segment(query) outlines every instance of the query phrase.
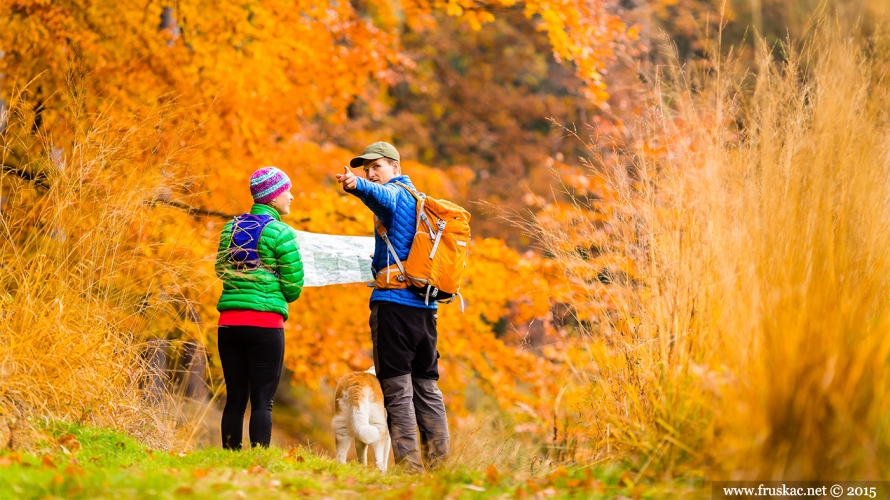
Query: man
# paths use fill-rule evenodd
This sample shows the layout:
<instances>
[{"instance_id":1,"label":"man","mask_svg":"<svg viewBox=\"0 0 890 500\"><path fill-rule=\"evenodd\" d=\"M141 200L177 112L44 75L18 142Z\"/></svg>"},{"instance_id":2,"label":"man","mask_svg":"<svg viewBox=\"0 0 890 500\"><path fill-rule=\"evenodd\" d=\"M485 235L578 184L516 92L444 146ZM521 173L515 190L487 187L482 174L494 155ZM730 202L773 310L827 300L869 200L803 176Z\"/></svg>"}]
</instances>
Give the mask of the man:
<instances>
[{"instance_id":1,"label":"man","mask_svg":"<svg viewBox=\"0 0 890 500\"><path fill-rule=\"evenodd\" d=\"M427 305L422 297L405 288L375 289L370 298L370 324L377 376L381 383L396 463L404 463L408 469L417 472L424 472L417 436L418 425L423 458L429 468L435 468L448 453L449 435L442 393L438 390L437 306L434 300ZM375 142L367 147L362 155L352 159L350 163L351 168L363 167L365 178L356 177L347 166L336 178L347 192L359 198L375 215L386 230L389 241L401 262L407 259L416 229L416 198L397 182L414 189L408 176L402 175L399 154L395 147L385 142ZM383 238L375 231L375 251L372 261L372 269L375 275L395 262Z\"/></svg>"}]
</instances>

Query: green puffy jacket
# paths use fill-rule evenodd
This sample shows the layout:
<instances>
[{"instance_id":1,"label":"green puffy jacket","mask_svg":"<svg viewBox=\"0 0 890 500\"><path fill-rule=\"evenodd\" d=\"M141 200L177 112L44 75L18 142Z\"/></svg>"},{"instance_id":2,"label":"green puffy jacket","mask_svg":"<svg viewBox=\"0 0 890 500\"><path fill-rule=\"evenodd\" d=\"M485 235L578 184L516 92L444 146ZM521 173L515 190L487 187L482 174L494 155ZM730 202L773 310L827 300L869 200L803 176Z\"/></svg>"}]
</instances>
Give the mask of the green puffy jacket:
<instances>
[{"instance_id":1,"label":"green puffy jacket","mask_svg":"<svg viewBox=\"0 0 890 500\"><path fill-rule=\"evenodd\" d=\"M258 246L258 254L263 265L257 270L243 272L236 270L228 260L228 249L231 238L232 220L226 224L221 235L215 266L217 275L223 282L223 291L216 308L221 312L228 310L250 310L279 313L286 320L288 316L288 304L298 299L302 290L304 278L303 266L295 231L289 226L281 221L278 212L272 207L262 204L254 204L249 213L270 215L276 219L263 228Z\"/></svg>"}]
</instances>

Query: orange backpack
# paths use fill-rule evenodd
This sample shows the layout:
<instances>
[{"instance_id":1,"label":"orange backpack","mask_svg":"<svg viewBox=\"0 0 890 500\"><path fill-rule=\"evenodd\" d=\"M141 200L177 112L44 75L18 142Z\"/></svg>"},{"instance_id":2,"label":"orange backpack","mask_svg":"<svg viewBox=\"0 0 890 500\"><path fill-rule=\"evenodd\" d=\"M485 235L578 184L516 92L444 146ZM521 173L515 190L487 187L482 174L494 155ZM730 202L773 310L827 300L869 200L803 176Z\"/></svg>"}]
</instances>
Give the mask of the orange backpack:
<instances>
[{"instance_id":1,"label":"orange backpack","mask_svg":"<svg viewBox=\"0 0 890 500\"><path fill-rule=\"evenodd\" d=\"M469 212L450 201L435 199L417 192L405 184L395 182L411 193L417 201L417 219L415 235L406 261L400 260L388 238L387 232L380 220L375 218L375 229L384 241L396 263L378 272L376 277L375 289L397 289L406 288L419 294L428 305L430 300L448 303L459 297L462 313L465 305L459 291L468 256L468 244L470 239Z\"/></svg>"}]
</instances>

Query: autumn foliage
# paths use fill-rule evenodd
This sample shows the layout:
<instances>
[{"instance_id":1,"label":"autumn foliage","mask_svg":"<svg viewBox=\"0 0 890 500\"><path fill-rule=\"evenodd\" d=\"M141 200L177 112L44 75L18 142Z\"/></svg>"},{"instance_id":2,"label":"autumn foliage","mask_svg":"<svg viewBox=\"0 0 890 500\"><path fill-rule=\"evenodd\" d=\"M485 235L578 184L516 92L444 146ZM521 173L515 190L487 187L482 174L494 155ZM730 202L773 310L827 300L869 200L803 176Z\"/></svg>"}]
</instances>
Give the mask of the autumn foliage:
<instances>
[{"instance_id":1,"label":"autumn foliage","mask_svg":"<svg viewBox=\"0 0 890 500\"><path fill-rule=\"evenodd\" d=\"M453 424L481 421L485 411L513 436L529 437L552 460L591 463L620 457L634 468L630 483L678 476L795 479L822 477L882 478L890 447L886 431L887 289L886 229L887 41L878 28L890 12L873 2L835 2L837 27L799 16L808 1L718 2L707 0L654 0L649 2L466 0L248 2L0 1L0 112L0 382L0 427L24 429L37 417L96 423L129 431L161 448L195 441L194 416L181 411L181 402L158 392L149 358L153 340L199 343L211 357L206 375L212 398L224 395L215 347L216 300L222 287L211 271L219 233L225 220L250 208L248 176L261 165L277 165L295 181L290 225L302 231L370 237L373 215L332 178L369 141L391 139L402 152L402 168L422 191L471 209L474 234L464 288L467 312L443 306L439 320L442 387ZM369 366L368 287L360 284L307 289L289 311L284 363L312 412L328 412L324 392L346 372ZM673 46L659 39L659 28L673 35Z\"/></svg>"},{"instance_id":2,"label":"autumn foliage","mask_svg":"<svg viewBox=\"0 0 890 500\"><path fill-rule=\"evenodd\" d=\"M0 96L4 100L3 139L2 265L8 270L0 280L5 315L17 310L15 326L2 331L7 336L29 331L28 317L61 308L57 319L87 346L115 338L108 351L84 349L92 355L116 359L107 367L93 358L81 358L83 369L95 368L61 400L35 388L1 400L3 411L25 417L41 414L107 422L94 404L145 408L139 403L146 344L151 338L205 343L211 358L210 383L218 395L219 372L213 360L218 283L210 271L218 233L227 216L249 209L248 175L260 165L275 164L295 179L293 213L284 220L297 229L332 234L371 235L371 213L336 188L331 176L354 153L312 135L320 121L334 126L347 120L352 102L383 102L385 89L424 60L410 57L401 42L406 33L434 32L449 17L476 31L496 20L499 11L518 13L545 35L555 60L571 64L581 91L596 103L608 99L602 73L619 44L632 42L633 32L601 2L410 2L399 5L386 2L179 2L170 5L135 2L52 2L8 1L0 4L0 17L9 21L0 34ZM558 367L543 353L521 348L525 329L552 336L547 282L538 271L541 257L521 253L484 233L473 241L464 295L471 306L465 315L446 307L440 320L443 386L455 419L466 415L466 386L478 387L498 409L527 422L526 430L543 432L558 385ZM368 288L358 285L307 290L293 307L286 329L286 364L294 380L311 388L337 380L346 371L366 368L370 362L367 317ZM472 165L433 169L406 157L402 167L426 193L468 204L477 173ZM41 379L45 391L52 391L57 356L26 363L10 360L23 385ZM38 344L17 346L15 356L46 350L62 356L48 322ZM90 387L106 391L85 399L74 396ZM117 380L107 371L131 365ZM130 429L132 422L115 421L110 424Z\"/></svg>"}]
</instances>

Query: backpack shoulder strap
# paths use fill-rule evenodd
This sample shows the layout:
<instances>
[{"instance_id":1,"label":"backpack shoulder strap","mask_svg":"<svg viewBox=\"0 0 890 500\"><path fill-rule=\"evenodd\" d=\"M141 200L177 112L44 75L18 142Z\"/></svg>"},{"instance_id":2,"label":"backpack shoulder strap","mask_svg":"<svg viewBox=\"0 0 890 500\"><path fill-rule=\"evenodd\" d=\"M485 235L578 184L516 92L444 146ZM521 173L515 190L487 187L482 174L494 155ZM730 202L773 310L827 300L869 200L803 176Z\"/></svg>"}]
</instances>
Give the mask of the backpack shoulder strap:
<instances>
[{"instance_id":1,"label":"backpack shoulder strap","mask_svg":"<svg viewBox=\"0 0 890 500\"><path fill-rule=\"evenodd\" d=\"M431 239L435 238L437 231L424 210L423 210L427 197L424 193L420 193L413 188L403 183L396 181L395 183L410 192L414 196L417 201L417 231L419 232L421 223L425 224Z\"/></svg>"},{"instance_id":2,"label":"backpack shoulder strap","mask_svg":"<svg viewBox=\"0 0 890 500\"><path fill-rule=\"evenodd\" d=\"M417 191L413 188L401 182L397 181L393 183L400 186L410 192L414 196L417 201L424 199L426 195Z\"/></svg>"},{"instance_id":3,"label":"backpack shoulder strap","mask_svg":"<svg viewBox=\"0 0 890 500\"><path fill-rule=\"evenodd\" d=\"M403 276L405 272L404 266L397 253L389 240L387 231L382 222L379 218L375 216L375 230L385 243L398 268Z\"/></svg>"}]
</instances>

